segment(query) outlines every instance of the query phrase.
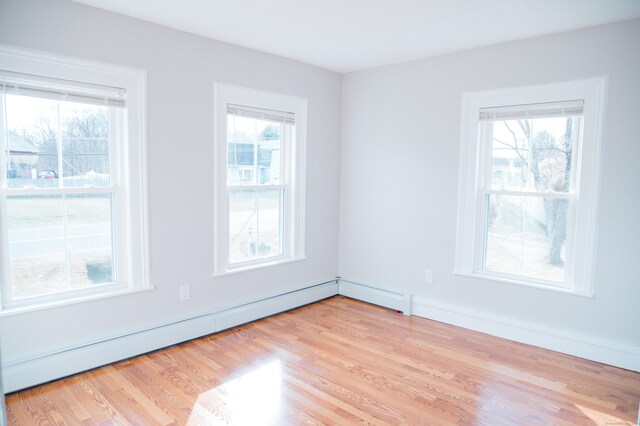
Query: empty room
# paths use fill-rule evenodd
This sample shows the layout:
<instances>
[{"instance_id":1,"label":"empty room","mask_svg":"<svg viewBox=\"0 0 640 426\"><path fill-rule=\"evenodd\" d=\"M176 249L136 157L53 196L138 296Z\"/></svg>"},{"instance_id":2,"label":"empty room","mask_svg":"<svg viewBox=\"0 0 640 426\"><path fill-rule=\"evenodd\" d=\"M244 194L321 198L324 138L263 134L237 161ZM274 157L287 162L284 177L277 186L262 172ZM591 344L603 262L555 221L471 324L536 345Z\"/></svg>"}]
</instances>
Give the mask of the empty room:
<instances>
[{"instance_id":1,"label":"empty room","mask_svg":"<svg viewBox=\"0 0 640 426\"><path fill-rule=\"evenodd\" d=\"M0 407L0 425L552 425L638 425L640 393L640 2L636 0L408 0L404 1L214 0L0 0Z\"/></svg>"}]
</instances>

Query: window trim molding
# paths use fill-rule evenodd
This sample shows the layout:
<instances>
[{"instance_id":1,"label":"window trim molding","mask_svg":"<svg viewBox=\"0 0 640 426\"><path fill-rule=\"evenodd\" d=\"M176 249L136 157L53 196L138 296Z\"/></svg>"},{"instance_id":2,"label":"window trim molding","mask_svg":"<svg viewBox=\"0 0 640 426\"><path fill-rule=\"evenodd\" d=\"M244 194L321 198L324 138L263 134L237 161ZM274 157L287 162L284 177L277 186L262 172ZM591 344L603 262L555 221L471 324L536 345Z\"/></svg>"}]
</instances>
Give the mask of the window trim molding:
<instances>
[{"instance_id":1,"label":"window trim molding","mask_svg":"<svg viewBox=\"0 0 640 426\"><path fill-rule=\"evenodd\" d=\"M214 81L214 133L213 137L214 151L214 246L213 273L214 277L292 262L305 259L306 170L307 109L308 103L306 99L288 95L242 87ZM254 259L231 265L229 258L229 221L227 183L227 143L226 139L228 104L290 112L295 114L296 125L294 142L289 148L288 156L292 166L290 170L290 182L286 185L292 188L292 205L288 206L285 200L284 254Z\"/></svg>"},{"instance_id":2,"label":"window trim molding","mask_svg":"<svg viewBox=\"0 0 640 426\"><path fill-rule=\"evenodd\" d=\"M454 274L487 280L562 292L581 296L594 297L594 283L598 226L598 210L601 180L601 156L607 98L608 76L599 76L594 78L540 85L463 93L461 117L461 136L458 183L458 198ZM479 186L486 162L483 144L478 143L480 109L512 105L537 104L583 98L584 103L582 139L583 143L578 152L576 176L576 205L574 215L576 233L568 244L573 244L573 275L565 280L565 284L556 286L525 279L516 279L479 271L477 265L480 226L478 210L481 205Z\"/></svg>"},{"instance_id":3,"label":"window trim molding","mask_svg":"<svg viewBox=\"0 0 640 426\"><path fill-rule=\"evenodd\" d=\"M12 302L7 306L0 295L0 316L54 307L153 289L150 280L148 210L147 137L147 112L146 107L147 73L143 70L37 50L13 46L0 43L0 56L3 70L15 73L38 76L45 79L68 80L71 86L84 84L127 89L127 111L124 119L127 124L126 132L117 136L121 140L113 154L119 156L118 167L114 176L114 187L116 192L121 192L121 199L125 204L125 209L119 209L116 218L118 222L117 240L125 240L119 243L118 264L122 269L120 279L115 284L104 285L102 289L85 289L59 294L45 295ZM0 257L6 258L4 250L0 246ZM2 241L8 240L3 230ZM132 259L123 265L122 259Z\"/></svg>"}]
</instances>

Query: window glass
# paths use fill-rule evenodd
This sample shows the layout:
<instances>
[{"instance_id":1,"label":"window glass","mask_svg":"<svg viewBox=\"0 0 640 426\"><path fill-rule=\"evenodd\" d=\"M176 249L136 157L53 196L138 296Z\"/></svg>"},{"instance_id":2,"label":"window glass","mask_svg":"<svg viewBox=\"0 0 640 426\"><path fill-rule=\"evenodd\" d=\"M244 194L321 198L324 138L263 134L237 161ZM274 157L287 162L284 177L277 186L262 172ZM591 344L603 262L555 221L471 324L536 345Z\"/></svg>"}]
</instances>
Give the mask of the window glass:
<instances>
[{"instance_id":1,"label":"window glass","mask_svg":"<svg viewBox=\"0 0 640 426\"><path fill-rule=\"evenodd\" d=\"M88 300L97 297L134 291L149 287L148 280L145 171L144 110L145 73L141 71L82 60L0 46L0 201L0 273L0 310L9 314Z\"/></svg>"},{"instance_id":2,"label":"window glass","mask_svg":"<svg viewBox=\"0 0 640 426\"><path fill-rule=\"evenodd\" d=\"M5 151L8 187L14 190L7 198L7 216L10 281L6 298L13 301L85 288L96 284L116 282L114 263L114 240L113 195L111 191L104 193L92 193L91 188L110 188L110 115L117 113L104 106L6 94L5 99L7 147ZM66 194L65 188L82 188L85 194ZM48 190L59 190L56 194L47 194ZM19 195L21 190L30 195Z\"/></svg>"},{"instance_id":3,"label":"window glass","mask_svg":"<svg viewBox=\"0 0 640 426\"><path fill-rule=\"evenodd\" d=\"M567 221L566 211L568 200L504 195L488 195L487 221L485 241L485 254L483 267L488 270L526 277L559 282L564 282L564 260L566 256L565 248Z\"/></svg>"},{"instance_id":4,"label":"window glass","mask_svg":"<svg viewBox=\"0 0 640 426\"><path fill-rule=\"evenodd\" d=\"M230 262L234 263L246 261L256 258L282 255L282 217L283 189L253 190L233 189L230 193Z\"/></svg>"},{"instance_id":5,"label":"window glass","mask_svg":"<svg viewBox=\"0 0 640 426\"><path fill-rule=\"evenodd\" d=\"M304 181L306 117L307 103L305 99L216 83L215 88L216 103L215 142L216 177L214 198L217 210L214 220L215 231L214 242L215 246L214 271L218 275L282 263L304 258Z\"/></svg>"},{"instance_id":6,"label":"window glass","mask_svg":"<svg viewBox=\"0 0 640 426\"><path fill-rule=\"evenodd\" d=\"M284 212L285 196L282 175L282 155L283 147L291 144L290 137L295 131L294 118L292 114L254 108L245 108L235 105L228 108L227 123L227 184L229 192L229 264L246 262L256 259L283 255ZM251 185L253 189L239 189Z\"/></svg>"},{"instance_id":7,"label":"window glass","mask_svg":"<svg viewBox=\"0 0 640 426\"><path fill-rule=\"evenodd\" d=\"M241 116L234 114L228 114L228 123L227 151L228 159L227 184L232 185L256 185L279 184L281 180L281 139L283 124Z\"/></svg>"},{"instance_id":8,"label":"window glass","mask_svg":"<svg viewBox=\"0 0 640 426\"><path fill-rule=\"evenodd\" d=\"M113 254L114 250L112 228L112 197L108 194L86 195L12 196L8 198L7 207L8 236L10 259L10 293L14 300L85 288L97 284L115 282Z\"/></svg>"},{"instance_id":9,"label":"window glass","mask_svg":"<svg viewBox=\"0 0 640 426\"><path fill-rule=\"evenodd\" d=\"M109 107L6 94L6 123L8 138L8 149L6 153L8 186L12 188L39 187L45 188L56 187L74 187L95 186L106 187L110 185L110 116Z\"/></svg>"},{"instance_id":10,"label":"window glass","mask_svg":"<svg viewBox=\"0 0 640 426\"><path fill-rule=\"evenodd\" d=\"M587 296L593 295L594 264L598 201L600 148L604 118L607 78L597 78L544 85L476 92L463 94L463 131L460 174L455 272L476 278L535 287Z\"/></svg>"},{"instance_id":11,"label":"window glass","mask_svg":"<svg viewBox=\"0 0 640 426\"><path fill-rule=\"evenodd\" d=\"M506 120L485 120L482 124L481 132L490 151L490 168L486 168L489 174L485 179L490 185L485 191L485 207L482 211L482 220L484 225L483 252L481 266L484 270L561 283L565 280L564 268L566 257L567 228L573 225L569 221L568 212L572 198L572 174L573 152L578 146L580 115L533 118L526 118L524 111L521 118ZM560 195L553 197L544 196L551 193Z\"/></svg>"},{"instance_id":12,"label":"window glass","mask_svg":"<svg viewBox=\"0 0 640 426\"><path fill-rule=\"evenodd\" d=\"M527 191L539 191L568 192L571 180L572 154L580 122L580 115L569 117L557 117L495 121L485 121L485 126L491 127L491 189L501 189Z\"/></svg>"},{"instance_id":13,"label":"window glass","mask_svg":"<svg viewBox=\"0 0 640 426\"><path fill-rule=\"evenodd\" d=\"M67 273L65 257L65 232L63 200L61 196L44 196L40 197L10 197L7 202L7 216L10 265L10 293L13 300L59 292L67 289Z\"/></svg>"}]
</instances>

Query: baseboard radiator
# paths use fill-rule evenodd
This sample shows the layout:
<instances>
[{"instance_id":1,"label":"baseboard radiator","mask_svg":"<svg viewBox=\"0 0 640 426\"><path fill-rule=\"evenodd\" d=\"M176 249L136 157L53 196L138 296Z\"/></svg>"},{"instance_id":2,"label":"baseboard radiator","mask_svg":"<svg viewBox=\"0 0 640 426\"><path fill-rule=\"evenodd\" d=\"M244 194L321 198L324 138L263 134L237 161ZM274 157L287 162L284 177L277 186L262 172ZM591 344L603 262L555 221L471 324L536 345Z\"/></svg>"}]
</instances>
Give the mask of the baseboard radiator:
<instances>
[{"instance_id":1,"label":"baseboard radiator","mask_svg":"<svg viewBox=\"0 0 640 426\"><path fill-rule=\"evenodd\" d=\"M230 328L337 295L341 295L392 309L408 315L414 315L509 339L640 372L640 348L633 346L604 341L587 336L569 334L541 328L535 324L514 322L482 312L470 311L454 306L440 304L421 298L337 277L326 282L221 310L142 330L138 330L108 339L53 353L42 354L21 360L2 363L2 379L5 393L12 392L101 366Z\"/></svg>"}]
</instances>

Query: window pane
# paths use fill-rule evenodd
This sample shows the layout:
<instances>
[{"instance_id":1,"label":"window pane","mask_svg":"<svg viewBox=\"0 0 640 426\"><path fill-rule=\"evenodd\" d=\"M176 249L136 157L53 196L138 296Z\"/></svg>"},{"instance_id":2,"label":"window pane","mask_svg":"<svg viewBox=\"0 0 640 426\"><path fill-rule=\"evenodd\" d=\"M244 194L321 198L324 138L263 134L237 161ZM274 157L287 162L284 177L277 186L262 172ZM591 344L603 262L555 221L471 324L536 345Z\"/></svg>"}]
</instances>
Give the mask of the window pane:
<instances>
[{"instance_id":1,"label":"window pane","mask_svg":"<svg viewBox=\"0 0 640 426\"><path fill-rule=\"evenodd\" d=\"M568 201L564 199L492 195L487 195L485 253L483 267L489 270L526 277L558 282L564 282L564 264Z\"/></svg>"},{"instance_id":2,"label":"window pane","mask_svg":"<svg viewBox=\"0 0 640 426\"><path fill-rule=\"evenodd\" d=\"M491 188L495 190L505 189L509 190L566 192L570 190L571 163L581 117L552 117L544 118L484 122L484 126L492 126L492 132L486 132L492 135L491 146Z\"/></svg>"},{"instance_id":3,"label":"window pane","mask_svg":"<svg viewBox=\"0 0 640 426\"><path fill-rule=\"evenodd\" d=\"M283 210L282 206L283 200L283 190L270 190L260 191L258 194L259 215L258 220L258 247L262 255L266 255L273 256L282 254L282 225L283 219L282 214Z\"/></svg>"},{"instance_id":4,"label":"window pane","mask_svg":"<svg viewBox=\"0 0 640 426\"><path fill-rule=\"evenodd\" d=\"M250 190L234 190L229 192L229 234L230 256L230 262L235 263L248 260L255 256L252 252L252 250L255 254L257 222L257 192Z\"/></svg>"},{"instance_id":5,"label":"window pane","mask_svg":"<svg viewBox=\"0 0 640 426\"><path fill-rule=\"evenodd\" d=\"M230 226L230 262L235 263L253 259L280 255L282 251L282 213L283 189L261 191L249 190L233 190L229 192L230 212L229 220Z\"/></svg>"},{"instance_id":6,"label":"window pane","mask_svg":"<svg viewBox=\"0 0 640 426\"><path fill-rule=\"evenodd\" d=\"M67 219L69 264L71 272L70 283L71 288L80 288L102 283L115 282L115 271L113 257L114 250L113 242L111 212L112 206L112 194L96 194L90 195L67 196L65 200Z\"/></svg>"},{"instance_id":7,"label":"window pane","mask_svg":"<svg viewBox=\"0 0 640 426\"><path fill-rule=\"evenodd\" d=\"M66 280L67 272L65 263L64 210L62 198L56 195L55 197L10 197L7 203L11 293L14 300L35 296L60 292L67 289Z\"/></svg>"},{"instance_id":8,"label":"window pane","mask_svg":"<svg viewBox=\"0 0 640 426\"><path fill-rule=\"evenodd\" d=\"M17 188L29 186L44 187L58 187L58 158L57 154L58 136L58 102L52 100L12 95L6 95L6 117L8 148L6 153L7 163L7 179L9 188Z\"/></svg>"},{"instance_id":9,"label":"window pane","mask_svg":"<svg viewBox=\"0 0 640 426\"><path fill-rule=\"evenodd\" d=\"M11 293L14 300L56 293L88 287L96 283L113 282L111 194L100 194L96 195L66 196L10 196L7 204L9 239Z\"/></svg>"},{"instance_id":10,"label":"window pane","mask_svg":"<svg viewBox=\"0 0 640 426\"><path fill-rule=\"evenodd\" d=\"M78 104L67 102L60 102L62 149L62 163L64 187L81 187L89 185L100 187L106 187L110 185L110 160L109 119L109 108L101 106Z\"/></svg>"},{"instance_id":11,"label":"window pane","mask_svg":"<svg viewBox=\"0 0 640 426\"><path fill-rule=\"evenodd\" d=\"M227 185L281 184L281 152L283 131L291 132L293 125L287 125L269 121L229 114L227 118L228 123L227 148Z\"/></svg>"},{"instance_id":12,"label":"window pane","mask_svg":"<svg viewBox=\"0 0 640 426\"><path fill-rule=\"evenodd\" d=\"M12 188L33 187L80 187L88 185L103 186L110 186L109 119L109 107L99 106L13 95L6 95L6 109L8 144L7 159L7 170L8 186Z\"/></svg>"}]
</instances>

